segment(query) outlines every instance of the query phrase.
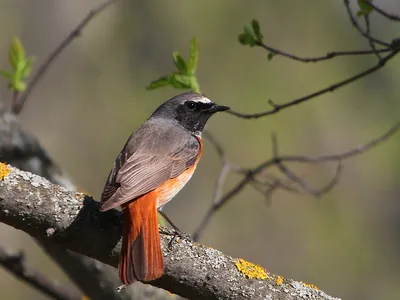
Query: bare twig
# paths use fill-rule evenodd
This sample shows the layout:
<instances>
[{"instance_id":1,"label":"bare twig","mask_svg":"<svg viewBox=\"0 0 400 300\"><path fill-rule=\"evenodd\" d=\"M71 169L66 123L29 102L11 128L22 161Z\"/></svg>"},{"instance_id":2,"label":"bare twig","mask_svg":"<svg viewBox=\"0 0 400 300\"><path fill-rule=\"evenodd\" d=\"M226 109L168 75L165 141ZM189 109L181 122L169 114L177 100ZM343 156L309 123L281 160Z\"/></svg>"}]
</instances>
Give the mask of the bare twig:
<instances>
[{"instance_id":1,"label":"bare twig","mask_svg":"<svg viewBox=\"0 0 400 300\"><path fill-rule=\"evenodd\" d=\"M62 52L73 40L79 36L84 27L88 24L90 20L110 5L117 0L106 0L93 8L86 16L68 35L53 51L45 60L40 66L32 77L24 93L20 94L20 96L14 100L12 108L12 112L16 114L20 113L28 97L35 86L45 73L54 61Z\"/></svg>"},{"instance_id":2,"label":"bare twig","mask_svg":"<svg viewBox=\"0 0 400 300\"><path fill-rule=\"evenodd\" d=\"M282 163L283 162L277 158L279 158L278 151L278 144L276 135L272 133L273 156L278 161L276 165L278 168L287 178L296 183L304 189L307 193L316 197L319 197L326 193L330 191L338 181L340 175L343 168L341 159L339 161L338 166L333 178L328 184L320 189L315 189L309 186L309 184L299 176L296 175L292 170Z\"/></svg>"},{"instance_id":3,"label":"bare twig","mask_svg":"<svg viewBox=\"0 0 400 300\"><path fill-rule=\"evenodd\" d=\"M372 7L379 13L385 17L393 21L400 21L400 16L399 16L392 14L389 13L377 6L371 1L365 0L365 2L366 2Z\"/></svg>"},{"instance_id":4,"label":"bare twig","mask_svg":"<svg viewBox=\"0 0 400 300\"><path fill-rule=\"evenodd\" d=\"M376 51L372 50L359 50L345 51L341 51L329 52L324 55L315 57L302 57L292 54L286 52L272 47L265 44L261 42L257 42L256 45L263 48L268 51L275 53L277 55L283 56L288 58L294 60L306 63L313 62L318 62L331 59L336 57L343 56L360 56L369 55L377 53L384 53L392 51L390 48L386 48L377 50Z\"/></svg>"},{"instance_id":5,"label":"bare twig","mask_svg":"<svg viewBox=\"0 0 400 300\"><path fill-rule=\"evenodd\" d=\"M222 162L225 162L226 160L225 152L222 145L216 139L208 130L204 130L203 132L203 136L210 142L215 149L219 157Z\"/></svg>"},{"instance_id":6,"label":"bare twig","mask_svg":"<svg viewBox=\"0 0 400 300\"><path fill-rule=\"evenodd\" d=\"M24 255L21 253L7 251L2 247L0 245L0 265L16 276L19 279L25 282L39 290L46 295L55 299L62 300L74 300L83 299L83 295L79 291L72 287L65 287L60 285L34 270L26 265Z\"/></svg>"},{"instance_id":7,"label":"bare twig","mask_svg":"<svg viewBox=\"0 0 400 300\"><path fill-rule=\"evenodd\" d=\"M356 81L364 77L377 71L383 67L386 63L400 52L400 49L396 49L389 54L384 57L374 66L367 69L348 78L328 86L322 89L302 97L293 100L283 104L277 104L270 101L270 104L274 106L272 109L259 113L247 114L236 112L231 110L226 112L235 116L246 119L254 119L263 117L274 114L286 108L294 106L321 95L326 93L331 92L348 84Z\"/></svg>"},{"instance_id":8,"label":"bare twig","mask_svg":"<svg viewBox=\"0 0 400 300\"><path fill-rule=\"evenodd\" d=\"M333 179L322 189L318 191L308 189L308 193L312 191L314 195L320 195L329 191L337 182L340 174L343 168L342 163L345 160L365 152L373 148L379 144L387 140L400 130L400 121L399 121L381 135L370 141L357 147L341 153L329 155L325 155L316 157L298 156L276 156L254 168L248 170L247 174L229 191L220 198L218 202L213 202L204 216L201 222L192 235L198 240L202 233L214 214L216 212L229 200L240 193L247 185L253 181L255 176L259 174L267 168L285 162L293 162L310 164L334 161L338 162L337 170ZM277 154L277 146L273 144L273 152ZM296 177L291 179L297 182L299 182L297 175ZM277 188L273 185L272 189L273 191Z\"/></svg>"},{"instance_id":9,"label":"bare twig","mask_svg":"<svg viewBox=\"0 0 400 300\"><path fill-rule=\"evenodd\" d=\"M368 36L368 41L371 48L373 52L378 59L379 62L382 58L380 54L376 48L375 44L371 38L370 37L371 30L370 21L369 15L364 15L365 24L366 28L366 33Z\"/></svg>"},{"instance_id":10,"label":"bare twig","mask_svg":"<svg viewBox=\"0 0 400 300\"><path fill-rule=\"evenodd\" d=\"M358 31L362 36L375 43L382 46L389 47L390 47L390 43L388 43L373 37L362 29L355 18L350 6L350 1L348 0L343 0L344 4L345 7L349 17L352 24Z\"/></svg>"}]
</instances>

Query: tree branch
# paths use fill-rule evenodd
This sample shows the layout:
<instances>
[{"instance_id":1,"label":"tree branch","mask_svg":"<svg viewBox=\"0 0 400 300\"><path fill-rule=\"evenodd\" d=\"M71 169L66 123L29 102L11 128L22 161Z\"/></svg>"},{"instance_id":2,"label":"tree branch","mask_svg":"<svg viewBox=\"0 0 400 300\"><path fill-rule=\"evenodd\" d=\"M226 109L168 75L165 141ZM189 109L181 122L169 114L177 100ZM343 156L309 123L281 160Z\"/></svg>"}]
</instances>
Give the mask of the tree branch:
<instances>
[{"instance_id":1,"label":"tree branch","mask_svg":"<svg viewBox=\"0 0 400 300\"><path fill-rule=\"evenodd\" d=\"M238 117L246 119L254 119L263 117L277 113L283 109L294 106L326 93L335 91L335 90L348 84L356 81L364 77L377 71L383 67L386 63L400 52L400 48L395 50L394 50L389 54L382 58L376 65L365 70L350 77L336 83L330 85L322 89L302 97L293 100L283 104L279 104L273 103L270 99L269 103L273 108L264 112L249 114L245 114L237 112L230 110L226 112Z\"/></svg>"},{"instance_id":2,"label":"tree branch","mask_svg":"<svg viewBox=\"0 0 400 300\"><path fill-rule=\"evenodd\" d=\"M11 252L6 250L0 246L0 265L16 276L16 277L29 284L33 286L39 290L46 295L58 300L74 300L83 299L83 295L79 291L72 287L66 288L47 278L43 275L34 270L26 265L24 255L21 253Z\"/></svg>"},{"instance_id":3,"label":"tree branch","mask_svg":"<svg viewBox=\"0 0 400 300\"><path fill-rule=\"evenodd\" d=\"M297 61L307 63L313 62L313 63L331 59L342 56L362 56L369 55L377 53L386 53L392 50L389 48L380 49L375 51L373 50L361 50L339 51L332 51L325 54L325 55L313 57L301 57L297 55L289 53L267 45L261 42L256 42L256 45L266 50L274 53L281 56Z\"/></svg>"},{"instance_id":4,"label":"tree branch","mask_svg":"<svg viewBox=\"0 0 400 300\"><path fill-rule=\"evenodd\" d=\"M56 244L76 252L86 255L113 266L117 266L120 247L121 228L120 223L120 212L113 210L103 213L98 211L99 204L88 196L68 190L58 185L54 185L45 179L27 172L24 172L10 166L6 167L3 163L0 167L4 177L0 182L0 221L28 233L37 239ZM277 275L269 274L266 280L249 279L239 271L235 263L246 265L218 251L187 240L182 240L172 243L172 249L168 250L168 244L175 232L163 229L171 234L161 236L162 247L165 260L165 273L159 280L149 283L155 286L163 288L187 298L193 299L301 299L305 295L319 299L332 299L321 291L292 280L284 280L283 284L277 284ZM258 270L262 268L255 266Z\"/></svg>"},{"instance_id":5,"label":"tree branch","mask_svg":"<svg viewBox=\"0 0 400 300\"><path fill-rule=\"evenodd\" d=\"M348 0L343 0L344 5L345 7L351 23L352 23L353 27L355 27L360 34L368 40L379 45L386 47L390 47L390 43L388 43L373 37L367 32L362 29L355 18L350 6L350 1Z\"/></svg>"},{"instance_id":6,"label":"tree branch","mask_svg":"<svg viewBox=\"0 0 400 300\"><path fill-rule=\"evenodd\" d=\"M400 16L399 16L392 14L389 13L377 6L371 1L365 0L365 2L366 2L372 7L379 13L388 19L394 21L400 21Z\"/></svg>"},{"instance_id":7,"label":"tree branch","mask_svg":"<svg viewBox=\"0 0 400 300\"><path fill-rule=\"evenodd\" d=\"M329 191L337 182L342 169L342 161L366 152L383 142L387 140L400 130L400 120L379 136L366 143L341 153L311 157L295 155L277 155L277 145L275 141L272 144L274 156L270 159L251 169L247 169L244 177L230 190L218 199L214 199L211 205L206 212L203 218L193 234L194 239L198 240L200 236L215 213L227 202L238 194L249 184L251 184L255 181L255 177L271 166L280 166L280 170L293 181L297 183L311 195L318 196ZM334 177L326 186L319 190L315 190L310 188L297 176L282 166L282 162L291 162L313 164L328 162L339 162ZM278 187L280 187L280 183L275 181L275 183L269 186L267 196Z\"/></svg>"},{"instance_id":8,"label":"tree branch","mask_svg":"<svg viewBox=\"0 0 400 300\"><path fill-rule=\"evenodd\" d=\"M25 91L17 97L14 97L12 108L12 113L18 114L22 109L25 103L31 92L35 86L54 61L62 52L74 39L78 37L83 29L91 20L94 17L117 0L106 0L94 7L78 25L70 32L66 38L61 41L61 42L45 60L32 77Z\"/></svg>"},{"instance_id":9,"label":"tree branch","mask_svg":"<svg viewBox=\"0 0 400 300\"><path fill-rule=\"evenodd\" d=\"M24 130L21 126L17 116L10 114L5 114L0 116L0 161L6 162L23 170L28 171L46 178L51 182L65 187L71 190L75 190L76 186L65 172L54 163L48 154L33 135ZM91 299L101 299L101 297L105 297L109 300L131 299L129 291L121 295L116 292L115 287L120 281L115 271L111 273L109 268L88 257L69 252L64 249L42 241L37 241L42 248L50 257L54 259L75 284Z\"/></svg>"}]
</instances>

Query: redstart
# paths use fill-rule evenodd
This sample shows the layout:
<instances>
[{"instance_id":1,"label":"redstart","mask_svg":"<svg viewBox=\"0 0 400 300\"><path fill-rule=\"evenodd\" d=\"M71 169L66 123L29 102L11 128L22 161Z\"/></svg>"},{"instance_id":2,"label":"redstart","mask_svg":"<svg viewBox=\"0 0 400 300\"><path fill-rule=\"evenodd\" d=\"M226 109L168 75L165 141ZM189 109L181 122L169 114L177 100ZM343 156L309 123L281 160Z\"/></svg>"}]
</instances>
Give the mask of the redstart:
<instances>
[{"instance_id":1,"label":"redstart","mask_svg":"<svg viewBox=\"0 0 400 300\"><path fill-rule=\"evenodd\" d=\"M175 96L159 106L147 120L131 135L115 161L104 188L101 199L101 211L106 211L121 205L123 213L123 228L122 245L119 266L119 276L122 283L128 285L136 281L151 281L161 277L164 271L164 265L158 228L157 212L177 194L192 177L201 156L203 147L201 134L207 121L214 113L230 109L229 107L217 105L204 96L196 93L189 92Z\"/></svg>"}]
</instances>

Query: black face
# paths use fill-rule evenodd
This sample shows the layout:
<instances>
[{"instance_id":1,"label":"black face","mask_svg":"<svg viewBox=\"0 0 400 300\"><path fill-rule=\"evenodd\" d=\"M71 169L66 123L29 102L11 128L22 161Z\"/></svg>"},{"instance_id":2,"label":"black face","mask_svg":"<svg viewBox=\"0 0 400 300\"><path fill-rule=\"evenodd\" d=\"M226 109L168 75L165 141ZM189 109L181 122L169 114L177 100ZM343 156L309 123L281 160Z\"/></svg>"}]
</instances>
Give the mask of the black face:
<instances>
[{"instance_id":1,"label":"black face","mask_svg":"<svg viewBox=\"0 0 400 300\"><path fill-rule=\"evenodd\" d=\"M209 118L215 113L219 111L224 111L230 108L226 106L219 106L211 102L205 102L193 100L188 100L178 106L176 116L176 120L184 127L189 131L196 134L201 133L205 126Z\"/></svg>"},{"instance_id":2,"label":"black face","mask_svg":"<svg viewBox=\"0 0 400 300\"><path fill-rule=\"evenodd\" d=\"M165 120L171 119L178 123L190 132L194 134L198 134L202 132L207 121L213 114L219 111L224 111L230 109L229 107L217 105L201 95L196 93L188 92L176 96L167 101L163 104L153 113L152 117L161 117Z\"/></svg>"}]
</instances>

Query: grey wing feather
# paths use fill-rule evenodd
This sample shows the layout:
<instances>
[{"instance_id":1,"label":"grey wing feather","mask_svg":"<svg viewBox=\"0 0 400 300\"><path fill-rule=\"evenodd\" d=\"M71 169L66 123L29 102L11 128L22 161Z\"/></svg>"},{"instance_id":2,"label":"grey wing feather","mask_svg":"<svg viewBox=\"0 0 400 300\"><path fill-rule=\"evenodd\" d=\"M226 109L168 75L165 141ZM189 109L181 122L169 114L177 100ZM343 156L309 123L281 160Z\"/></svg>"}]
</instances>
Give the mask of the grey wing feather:
<instances>
[{"instance_id":1,"label":"grey wing feather","mask_svg":"<svg viewBox=\"0 0 400 300\"><path fill-rule=\"evenodd\" d=\"M110 174L102 195L102 203L101 210L107 210L123 204L151 191L169 179L177 177L194 164L199 153L200 147L199 141L193 136L181 131L176 132L169 130L153 128L148 135L138 132L138 136L132 135L124 149L118 157ZM131 144L130 147L127 147L132 140L136 142L136 146ZM128 154L127 149L133 149L132 153Z\"/></svg>"}]
</instances>

